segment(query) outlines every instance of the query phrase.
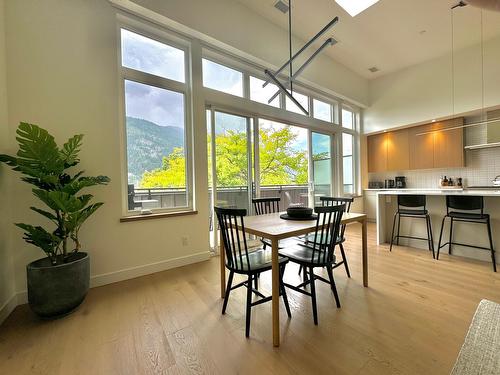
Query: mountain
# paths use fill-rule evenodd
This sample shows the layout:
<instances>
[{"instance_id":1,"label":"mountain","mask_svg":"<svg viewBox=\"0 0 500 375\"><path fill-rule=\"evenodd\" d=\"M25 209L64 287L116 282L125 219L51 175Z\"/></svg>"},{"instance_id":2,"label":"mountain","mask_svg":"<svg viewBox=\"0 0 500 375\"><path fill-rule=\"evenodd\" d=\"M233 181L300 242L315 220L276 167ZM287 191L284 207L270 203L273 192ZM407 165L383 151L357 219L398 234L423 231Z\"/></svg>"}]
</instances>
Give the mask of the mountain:
<instances>
[{"instance_id":1,"label":"mountain","mask_svg":"<svg viewBox=\"0 0 500 375\"><path fill-rule=\"evenodd\" d=\"M169 155L175 147L183 147L184 143L184 130L178 127L170 126L161 126L155 123L142 119L131 117L126 117L127 141L128 175L129 183L137 185L145 171L150 171L161 167L163 157Z\"/></svg>"}]
</instances>

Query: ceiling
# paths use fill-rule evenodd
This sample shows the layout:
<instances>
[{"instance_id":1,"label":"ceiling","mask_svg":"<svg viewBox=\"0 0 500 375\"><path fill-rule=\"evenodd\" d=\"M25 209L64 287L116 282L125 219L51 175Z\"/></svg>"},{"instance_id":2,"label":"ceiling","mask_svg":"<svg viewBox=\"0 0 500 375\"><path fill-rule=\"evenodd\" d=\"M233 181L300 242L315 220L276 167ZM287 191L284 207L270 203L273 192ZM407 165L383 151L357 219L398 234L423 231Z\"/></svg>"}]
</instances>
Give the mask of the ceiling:
<instances>
[{"instance_id":1,"label":"ceiling","mask_svg":"<svg viewBox=\"0 0 500 375\"><path fill-rule=\"evenodd\" d=\"M451 7L459 1L441 0L382 0L353 18L333 0L292 0L292 26L295 36L305 41L314 35L335 16L339 16L339 23L328 32L317 45L329 36L335 37L339 43L323 52L365 78L371 79L448 54L451 50ZM468 6L454 10L454 45L455 50L480 43L481 38L481 10ZM273 7L277 0L236 0L272 22L288 30L288 14L284 14ZM500 34L500 12L483 11L483 25L484 41ZM368 69L374 66L381 70L372 74ZM301 46L295 46L296 51Z\"/></svg>"}]
</instances>

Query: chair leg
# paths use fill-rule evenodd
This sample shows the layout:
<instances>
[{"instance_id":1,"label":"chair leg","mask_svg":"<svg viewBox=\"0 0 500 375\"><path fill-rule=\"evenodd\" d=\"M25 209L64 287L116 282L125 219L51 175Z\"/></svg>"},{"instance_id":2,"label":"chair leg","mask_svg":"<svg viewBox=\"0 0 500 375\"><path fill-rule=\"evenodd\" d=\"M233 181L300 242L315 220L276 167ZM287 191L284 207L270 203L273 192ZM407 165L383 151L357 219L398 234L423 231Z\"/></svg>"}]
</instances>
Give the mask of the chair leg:
<instances>
[{"instance_id":1,"label":"chair leg","mask_svg":"<svg viewBox=\"0 0 500 375\"><path fill-rule=\"evenodd\" d=\"M285 265L284 264L281 268L280 266L280 293L282 296L286 311L289 318L291 318L291 311L289 305L288 299L287 297L286 290L283 283L283 277L285 269Z\"/></svg>"},{"instance_id":2,"label":"chair leg","mask_svg":"<svg viewBox=\"0 0 500 375\"><path fill-rule=\"evenodd\" d=\"M318 325L317 307L316 300L315 280L313 268L311 266L309 270L311 283L310 282L311 287L312 307L313 311L313 315L314 325Z\"/></svg>"},{"instance_id":3,"label":"chair leg","mask_svg":"<svg viewBox=\"0 0 500 375\"><path fill-rule=\"evenodd\" d=\"M303 269L302 265L300 265L299 268L298 275L301 275L301 273Z\"/></svg>"},{"instance_id":4,"label":"chair leg","mask_svg":"<svg viewBox=\"0 0 500 375\"><path fill-rule=\"evenodd\" d=\"M427 215L426 217L428 228L428 234L430 246L430 249L432 252L433 259L435 259L435 251L434 247L433 236L431 220L430 215Z\"/></svg>"},{"instance_id":5,"label":"chair leg","mask_svg":"<svg viewBox=\"0 0 500 375\"><path fill-rule=\"evenodd\" d=\"M245 335L248 339L250 331L251 313L252 293L252 275L248 275L247 289L247 293L246 314L246 324Z\"/></svg>"},{"instance_id":6,"label":"chair leg","mask_svg":"<svg viewBox=\"0 0 500 375\"><path fill-rule=\"evenodd\" d=\"M351 277L347 261L347 258L345 254L344 248L342 243L340 243L339 246L341 253L343 262L345 267L346 273L349 279Z\"/></svg>"},{"instance_id":7,"label":"chair leg","mask_svg":"<svg viewBox=\"0 0 500 375\"><path fill-rule=\"evenodd\" d=\"M396 221L396 218L398 214L397 211L394 215L392 230L391 235L390 247L390 251L392 251L393 242L394 238L394 233Z\"/></svg>"},{"instance_id":8,"label":"chair leg","mask_svg":"<svg viewBox=\"0 0 500 375\"><path fill-rule=\"evenodd\" d=\"M256 274L254 278L254 286L257 291L258 289L258 282L260 275L261 274Z\"/></svg>"},{"instance_id":9,"label":"chair leg","mask_svg":"<svg viewBox=\"0 0 500 375\"><path fill-rule=\"evenodd\" d=\"M495 251L493 247L492 234L491 232L490 219L488 219L487 222L488 233L489 239L491 256L493 269L494 272L497 272L496 266Z\"/></svg>"},{"instance_id":10,"label":"chair leg","mask_svg":"<svg viewBox=\"0 0 500 375\"><path fill-rule=\"evenodd\" d=\"M227 283L224 300L222 311L222 314L225 314L226 309L230 293L231 289L234 273L235 272L231 271L230 272Z\"/></svg>"},{"instance_id":11,"label":"chair leg","mask_svg":"<svg viewBox=\"0 0 500 375\"><path fill-rule=\"evenodd\" d=\"M451 218L450 226L449 241L448 253L451 255L452 251L452 241L453 225L453 218Z\"/></svg>"},{"instance_id":12,"label":"chair leg","mask_svg":"<svg viewBox=\"0 0 500 375\"><path fill-rule=\"evenodd\" d=\"M400 229L401 215L398 215L398 227L396 241L397 246L399 246L400 242Z\"/></svg>"},{"instance_id":13,"label":"chair leg","mask_svg":"<svg viewBox=\"0 0 500 375\"><path fill-rule=\"evenodd\" d=\"M305 283L309 280L308 276L308 272L306 267L300 266L303 272L303 282ZM304 287L306 288L307 287L307 283Z\"/></svg>"},{"instance_id":14,"label":"chair leg","mask_svg":"<svg viewBox=\"0 0 500 375\"><path fill-rule=\"evenodd\" d=\"M438 247L436 256L436 260L440 259L439 258L440 251L442 238L444 226L446 218L446 216L444 217L443 218L440 233L438 244Z\"/></svg>"},{"instance_id":15,"label":"chair leg","mask_svg":"<svg viewBox=\"0 0 500 375\"><path fill-rule=\"evenodd\" d=\"M331 288L334 295L337 307L337 308L341 308L340 301L336 287L333 274L333 269L329 267L327 267L327 269L330 281Z\"/></svg>"}]
</instances>

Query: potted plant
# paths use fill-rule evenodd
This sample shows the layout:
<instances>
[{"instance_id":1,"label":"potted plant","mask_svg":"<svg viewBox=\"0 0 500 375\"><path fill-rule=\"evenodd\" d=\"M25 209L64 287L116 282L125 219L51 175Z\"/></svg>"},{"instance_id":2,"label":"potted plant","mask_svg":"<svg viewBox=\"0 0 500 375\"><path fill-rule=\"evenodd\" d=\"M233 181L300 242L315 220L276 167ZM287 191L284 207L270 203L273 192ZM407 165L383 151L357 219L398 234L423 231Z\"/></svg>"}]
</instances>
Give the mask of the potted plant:
<instances>
[{"instance_id":1,"label":"potted plant","mask_svg":"<svg viewBox=\"0 0 500 375\"><path fill-rule=\"evenodd\" d=\"M0 162L4 162L23 175L22 180L34 186L32 192L46 207L42 208L32 207L29 208L48 219L52 224L51 229L22 223L14 224L24 230L24 238L26 242L38 247L45 252L46 256L27 265L28 298L31 309L41 317L56 317L72 312L84 299L89 289L90 269L89 255L81 250L79 235L82 224L104 203L91 203L93 195L81 193L82 189L93 186L107 184L110 180L107 176L88 177L83 175L83 171L70 172L80 161L78 156L82 143L83 134L71 137L60 149L56 143L53 136L43 129L34 124L20 123L16 133L19 146L16 156L0 155Z\"/></svg>"}]
</instances>

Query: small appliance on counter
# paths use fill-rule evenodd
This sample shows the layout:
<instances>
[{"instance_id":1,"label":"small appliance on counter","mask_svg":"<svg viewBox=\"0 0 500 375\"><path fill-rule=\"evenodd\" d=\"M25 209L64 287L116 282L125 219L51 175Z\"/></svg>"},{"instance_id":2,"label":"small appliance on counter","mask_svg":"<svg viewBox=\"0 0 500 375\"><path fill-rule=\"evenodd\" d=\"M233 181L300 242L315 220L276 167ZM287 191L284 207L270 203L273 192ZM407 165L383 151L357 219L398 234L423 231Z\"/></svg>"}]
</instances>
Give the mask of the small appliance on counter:
<instances>
[{"instance_id":1,"label":"small appliance on counter","mask_svg":"<svg viewBox=\"0 0 500 375\"><path fill-rule=\"evenodd\" d=\"M384 187L387 189L393 189L395 186L395 181L392 179L386 179L385 182Z\"/></svg>"},{"instance_id":2,"label":"small appliance on counter","mask_svg":"<svg viewBox=\"0 0 500 375\"><path fill-rule=\"evenodd\" d=\"M406 177L404 176L398 176L396 177L395 178L395 186L396 188L400 188L402 189L406 188Z\"/></svg>"},{"instance_id":3,"label":"small appliance on counter","mask_svg":"<svg viewBox=\"0 0 500 375\"><path fill-rule=\"evenodd\" d=\"M369 181L368 184L368 188L371 189L380 189L384 188L384 183L380 181Z\"/></svg>"}]
</instances>

